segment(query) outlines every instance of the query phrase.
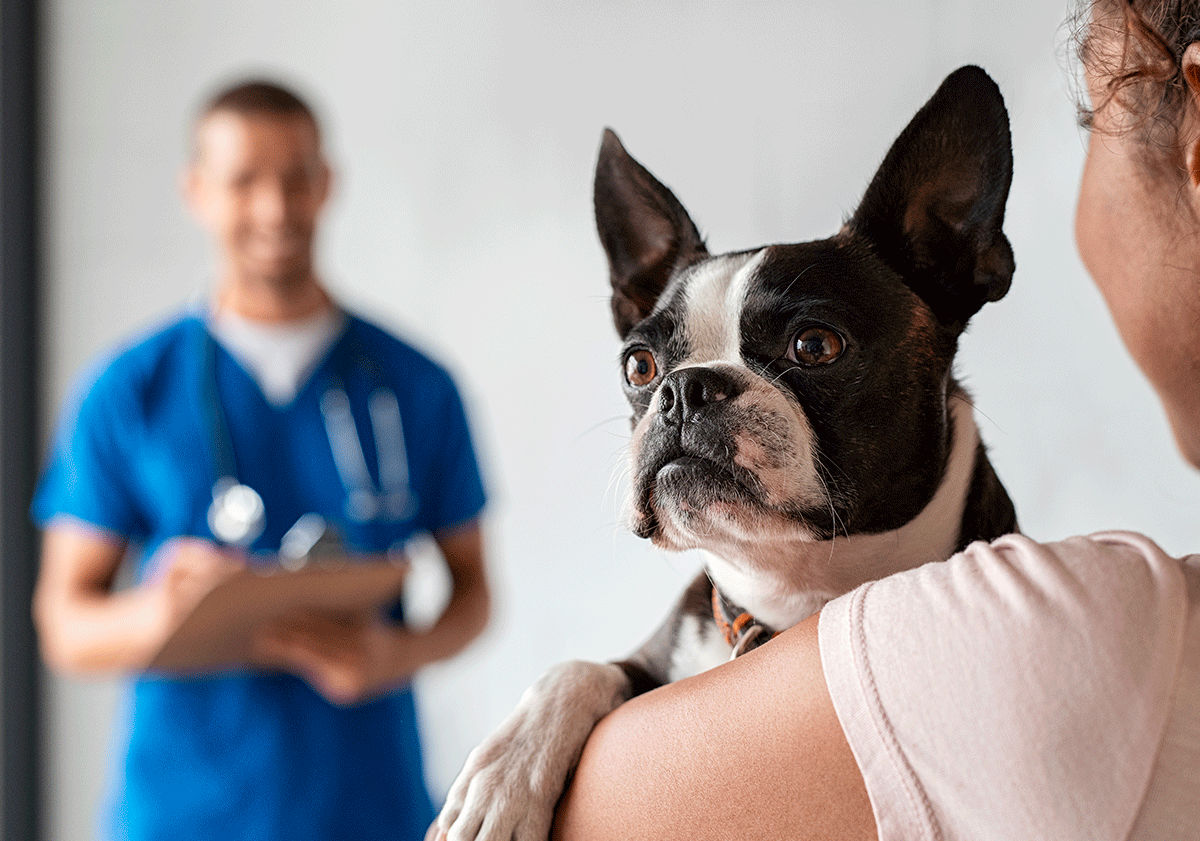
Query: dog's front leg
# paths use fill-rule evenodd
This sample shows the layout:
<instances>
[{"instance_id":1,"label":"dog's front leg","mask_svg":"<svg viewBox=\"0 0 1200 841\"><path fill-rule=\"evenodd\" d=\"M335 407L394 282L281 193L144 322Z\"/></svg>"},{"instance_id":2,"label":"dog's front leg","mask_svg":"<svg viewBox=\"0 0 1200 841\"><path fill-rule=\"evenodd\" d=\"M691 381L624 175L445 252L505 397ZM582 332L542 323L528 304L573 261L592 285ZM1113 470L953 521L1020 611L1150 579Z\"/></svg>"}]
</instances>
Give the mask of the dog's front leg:
<instances>
[{"instance_id":1,"label":"dog's front leg","mask_svg":"<svg viewBox=\"0 0 1200 841\"><path fill-rule=\"evenodd\" d=\"M630 681L618 665L573 661L553 667L523 694L518 705L496 731L468 755L466 763L450 789L445 805L428 837L459 841L544 841L548 837L555 805L595 723L630 697Z\"/></svg>"},{"instance_id":2,"label":"dog's front leg","mask_svg":"<svg viewBox=\"0 0 1200 841\"><path fill-rule=\"evenodd\" d=\"M573 661L554 666L523 694L515 710L492 735L470 753L426 839L447 839L451 841L545 841L550 831L554 809L596 723L620 704L671 679L672 657L685 616L693 615L697 601L702 602L705 583L698 580L684 595L674 611L644 645L627 660L609 664Z\"/></svg>"}]
</instances>

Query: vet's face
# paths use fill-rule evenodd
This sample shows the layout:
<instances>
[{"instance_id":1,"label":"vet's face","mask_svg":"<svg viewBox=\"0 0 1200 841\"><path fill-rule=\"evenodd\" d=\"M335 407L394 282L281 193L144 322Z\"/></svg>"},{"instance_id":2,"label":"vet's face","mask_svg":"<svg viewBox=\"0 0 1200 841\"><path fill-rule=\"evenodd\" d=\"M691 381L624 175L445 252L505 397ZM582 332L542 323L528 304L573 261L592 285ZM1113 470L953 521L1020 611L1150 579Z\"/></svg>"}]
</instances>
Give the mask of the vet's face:
<instances>
[{"instance_id":1,"label":"vet's face","mask_svg":"<svg viewBox=\"0 0 1200 841\"><path fill-rule=\"evenodd\" d=\"M317 223L329 192L330 172L321 152L318 134L312 122L304 116L245 115L220 111L207 117L197 129L197 154L185 176L185 191L196 218L213 236L227 265L242 276L274 283L309 282Z\"/></svg>"},{"instance_id":2,"label":"vet's face","mask_svg":"<svg viewBox=\"0 0 1200 841\"><path fill-rule=\"evenodd\" d=\"M627 334L622 357L623 382L634 413L632 519L635 532L673 549L780 537L804 540L827 539L836 532L885 530L904 523L930 494L938 473L913 461L937 449L937 437L945 428L941 410L954 339L939 327L931 311L893 273L851 236L703 259L676 274L652 314Z\"/></svg>"}]
</instances>

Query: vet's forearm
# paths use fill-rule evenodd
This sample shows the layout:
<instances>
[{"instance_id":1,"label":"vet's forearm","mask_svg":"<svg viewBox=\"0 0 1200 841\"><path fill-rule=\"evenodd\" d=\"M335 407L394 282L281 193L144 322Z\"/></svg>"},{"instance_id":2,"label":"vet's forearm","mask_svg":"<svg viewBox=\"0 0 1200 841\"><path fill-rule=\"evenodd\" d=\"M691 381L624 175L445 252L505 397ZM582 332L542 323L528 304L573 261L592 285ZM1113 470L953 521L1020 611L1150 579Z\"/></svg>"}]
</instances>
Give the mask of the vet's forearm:
<instances>
[{"instance_id":1,"label":"vet's forearm","mask_svg":"<svg viewBox=\"0 0 1200 841\"><path fill-rule=\"evenodd\" d=\"M420 660L427 663L448 658L458 653L482 633L490 617L491 603L490 590L484 575L456 576L454 590L444 613L428 631L414 636L412 641L420 647Z\"/></svg>"},{"instance_id":2,"label":"vet's forearm","mask_svg":"<svg viewBox=\"0 0 1200 841\"><path fill-rule=\"evenodd\" d=\"M412 637L412 643L418 647L418 660L422 664L448 658L463 649L484 630L490 615L491 596L486 574L484 538L481 521L477 519L458 527L435 534L435 540L452 577L453 587L449 603L444 613L429 631Z\"/></svg>"},{"instance_id":3,"label":"vet's forearm","mask_svg":"<svg viewBox=\"0 0 1200 841\"><path fill-rule=\"evenodd\" d=\"M135 588L116 593L97 591L50 594L43 591L35 596L34 613L43 660L53 669L68 673L93 674L137 671L145 668L162 642L151 599L143 589Z\"/></svg>"},{"instance_id":4,"label":"vet's forearm","mask_svg":"<svg viewBox=\"0 0 1200 841\"><path fill-rule=\"evenodd\" d=\"M50 667L65 672L90 673L134 671L145 667L163 640L167 624L161 601L157 602L152 591L143 586L120 592L113 591L113 581L125 551L124 539L87 524L64 518L51 523L43 536L39 573L32 606L43 658Z\"/></svg>"}]
</instances>

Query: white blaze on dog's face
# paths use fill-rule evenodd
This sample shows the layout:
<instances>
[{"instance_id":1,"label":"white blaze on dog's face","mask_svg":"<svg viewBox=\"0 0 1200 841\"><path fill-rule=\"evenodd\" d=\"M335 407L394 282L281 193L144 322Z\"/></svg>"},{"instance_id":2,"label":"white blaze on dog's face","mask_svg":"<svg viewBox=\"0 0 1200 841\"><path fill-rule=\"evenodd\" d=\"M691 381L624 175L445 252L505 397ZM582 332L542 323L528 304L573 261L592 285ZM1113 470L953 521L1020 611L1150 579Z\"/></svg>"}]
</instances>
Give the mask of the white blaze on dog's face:
<instances>
[{"instance_id":1,"label":"white blaze on dog's face","mask_svg":"<svg viewBox=\"0 0 1200 841\"><path fill-rule=\"evenodd\" d=\"M827 504L816 470L811 429L801 406L782 389L746 366L741 354L740 320L748 289L768 249L714 258L690 268L660 300L659 313L671 312L683 358L656 373L648 406L634 427L632 451L637 487L630 502L633 528L669 548L682 549L761 540L765 528L792 539L814 539L811 529L790 513ZM657 427L678 438L679 452L665 453L662 442L647 442L648 433ZM675 457L660 466L667 453Z\"/></svg>"}]
</instances>

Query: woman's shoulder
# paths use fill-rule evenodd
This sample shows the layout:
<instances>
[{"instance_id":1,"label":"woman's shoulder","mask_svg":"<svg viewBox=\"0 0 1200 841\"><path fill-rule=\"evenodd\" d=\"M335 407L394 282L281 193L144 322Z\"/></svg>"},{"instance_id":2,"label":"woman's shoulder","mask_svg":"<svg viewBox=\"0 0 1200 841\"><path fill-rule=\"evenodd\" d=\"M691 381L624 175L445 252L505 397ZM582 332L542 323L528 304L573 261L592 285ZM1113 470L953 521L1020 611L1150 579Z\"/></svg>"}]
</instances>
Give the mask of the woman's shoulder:
<instances>
[{"instance_id":1,"label":"woman's shoulder","mask_svg":"<svg viewBox=\"0 0 1200 841\"><path fill-rule=\"evenodd\" d=\"M1024 603L1099 611L1098 618L1123 616L1131 618L1145 615L1144 610L1153 604L1172 605L1180 612L1187 590L1184 575L1186 560L1172 557L1150 538L1132 531L1107 531L1043 543L1021 534L1006 535L989 542L974 542L942 565L932 564L915 572L925 587L949 587L965 598L1007 597L1003 603L1016 607Z\"/></svg>"},{"instance_id":2,"label":"woman's shoulder","mask_svg":"<svg viewBox=\"0 0 1200 841\"><path fill-rule=\"evenodd\" d=\"M878 809L918 808L910 815L893 814L892 821L935 821L947 837L986 837L970 828L1003 825L1008 837L1122 837L1140 808L1166 728L1185 656L1185 639L1195 635L1197 609L1196 564L1171 557L1148 537L1128 532L1106 532L1047 543L1016 534L970 545L950 559L881 579L829 603L819 623L822 660L833 701Z\"/></svg>"},{"instance_id":3,"label":"woman's shoulder","mask_svg":"<svg viewBox=\"0 0 1200 841\"><path fill-rule=\"evenodd\" d=\"M919 609L926 600L935 600L943 610L967 620L981 611L996 618L1004 616L1047 619L1060 611L1073 622L1096 622L1120 625L1125 621L1144 621L1150 610L1170 609L1181 618L1188 591L1186 576L1200 564L1200 556L1173 558L1148 536L1128 531L1109 531L1045 542L1020 534L1005 535L989 542L975 541L944 562L931 563L865 585L842 599L868 604L875 610Z\"/></svg>"},{"instance_id":4,"label":"woman's shoulder","mask_svg":"<svg viewBox=\"0 0 1200 841\"><path fill-rule=\"evenodd\" d=\"M1021 683L1021 674L1049 686L1068 673L1078 673L1080 686L1140 682L1156 669L1167 685L1177 666L1189 617L1200 609L1200 558L1173 558L1148 536L1128 531L1109 531L1042 543L1022 534L1005 535L990 542L976 541L944 562L932 563L870 583L832 603L826 610L831 620L839 614L855 629L860 642L891 646L889 628L905 628L939 642L943 655L977 661L970 671L980 675L991 669L1002 693ZM860 662L869 664L881 654L864 650Z\"/></svg>"},{"instance_id":5,"label":"woman's shoulder","mask_svg":"<svg viewBox=\"0 0 1200 841\"><path fill-rule=\"evenodd\" d=\"M1006 552L1026 553L1032 559L1069 564L1094 562L1123 564L1132 563L1174 569L1182 563L1200 560L1200 556L1173 557L1147 535L1130 530L1108 530L1051 541L1038 541L1023 534L1009 534L987 543L981 541L970 545L964 552L986 545Z\"/></svg>"}]
</instances>

